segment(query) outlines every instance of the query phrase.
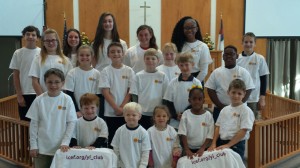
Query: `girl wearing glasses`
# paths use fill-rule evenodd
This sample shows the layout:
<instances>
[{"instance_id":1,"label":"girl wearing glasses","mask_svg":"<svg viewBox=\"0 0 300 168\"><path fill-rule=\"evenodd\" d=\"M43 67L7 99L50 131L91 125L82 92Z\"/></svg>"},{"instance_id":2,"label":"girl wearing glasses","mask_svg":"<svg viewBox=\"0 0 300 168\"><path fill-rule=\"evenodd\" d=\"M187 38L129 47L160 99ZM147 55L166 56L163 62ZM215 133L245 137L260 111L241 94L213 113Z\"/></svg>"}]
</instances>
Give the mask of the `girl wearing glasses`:
<instances>
[{"instance_id":1,"label":"girl wearing glasses","mask_svg":"<svg viewBox=\"0 0 300 168\"><path fill-rule=\"evenodd\" d=\"M41 41L41 52L40 56L36 57L33 61L30 68L29 75L32 79L32 84L37 96L48 90L47 89L44 80L44 75L46 71L52 68L56 68L64 72L65 77L67 73L71 68L72 70L72 65L68 58L62 53L61 44L58 35L56 31L52 29L47 29L43 34Z\"/></svg>"}]
</instances>

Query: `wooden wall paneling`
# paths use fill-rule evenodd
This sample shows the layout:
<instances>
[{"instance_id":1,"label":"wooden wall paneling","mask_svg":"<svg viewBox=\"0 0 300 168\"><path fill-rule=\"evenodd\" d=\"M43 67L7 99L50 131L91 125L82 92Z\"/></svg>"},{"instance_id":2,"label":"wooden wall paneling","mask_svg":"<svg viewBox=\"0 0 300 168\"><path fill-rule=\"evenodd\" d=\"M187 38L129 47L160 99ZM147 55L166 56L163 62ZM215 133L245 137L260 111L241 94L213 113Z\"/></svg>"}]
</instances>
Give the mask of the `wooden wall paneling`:
<instances>
[{"instance_id":1,"label":"wooden wall paneling","mask_svg":"<svg viewBox=\"0 0 300 168\"><path fill-rule=\"evenodd\" d=\"M225 46L229 45L233 45L237 47L239 53L243 51L242 42L243 33L244 29L244 1L242 0L217 0L216 25L216 45L217 47L218 36L220 28L220 17L222 13L223 22L224 38ZM265 56L266 56L266 51L267 39L263 38L259 38L261 39L257 39L255 51Z\"/></svg>"},{"instance_id":2,"label":"wooden wall paneling","mask_svg":"<svg viewBox=\"0 0 300 168\"><path fill-rule=\"evenodd\" d=\"M126 40L128 46L129 42L129 0L94 0L84 1L80 0L79 3L79 17L80 23L79 27L81 32L85 32L91 41L94 40L95 33L98 23L100 15L104 12L109 12L113 14L116 20L118 31L121 39Z\"/></svg>"},{"instance_id":3,"label":"wooden wall paneling","mask_svg":"<svg viewBox=\"0 0 300 168\"><path fill-rule=\"evenodd\" d=\"M58 33L61 41L61 43L63 38L64 22L64 11L65 13L65 14L67 22L67 28L73 28L73 0L47 0L46 3L47 3L46 12L46 24L48 28L52 28L56 30Z\"/></svg>"},{"instance_id":4,"label":"wooden wall paneling","mask_svg":"<svg viewBox=\"0 0 300 168\"><path fill-rule=\"evenodd\" d=\"M210 0L184 0L186 1L180 0L161 0L161 13L162 11L161 29L162 33L161 34L161 41L162 47L166 42L170 42L171 40L172 33L175 25L179 20L180 19L185 16L191 16L196 19L199 23L201 28L201 33L203 37L206 33L210 33L210 4L211 6Z\"/></svg>"}]
</instances>

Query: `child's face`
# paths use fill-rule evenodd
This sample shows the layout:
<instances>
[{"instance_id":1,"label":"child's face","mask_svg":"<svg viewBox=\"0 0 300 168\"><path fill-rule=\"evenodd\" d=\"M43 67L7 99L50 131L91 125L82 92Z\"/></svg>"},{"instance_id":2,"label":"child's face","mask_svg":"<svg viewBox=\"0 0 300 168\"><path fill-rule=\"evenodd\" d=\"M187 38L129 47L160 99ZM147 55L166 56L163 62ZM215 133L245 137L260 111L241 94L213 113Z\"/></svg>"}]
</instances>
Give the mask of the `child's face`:
<instances>
[{"instance_id":1,"label":"child's face","mask_svg":"<svg viewBox=\"0 0 300 168\"><path fill-rule=\"evenodd\" d=\"M156 109L155 113L154 120L155 125L161 128L165 128L169 119L169 117L166 111L162 109Z\"/></svg>"},{"instance_id":2,"label":"child's face","mask_svg":"<svg viewBox=\"0 0 300 168\"><path fill-rule=\"evenodd\" d=\"M157 67L159 60L157 57L158 56L152 55L146 55L148 56L144 56L144 60L145 64L147 70L153 70Z\"/></svg>"},{"instance_id":3,"label":"child's face","mask_svg":"<svg viewBox=\"0 0 300 168\"><path fill-rule=\"evenodd\" d=\"M180 62L177 64L182 74L182 75L187 76L188 75L189 76L190 75L194 64L190 62Z\"/></svg>"},{"instance_id":4,"label":"child's face","mask_svg":"<svg viewBox=\"0 0 300 168\"><path fill-rule=\"evenodd\" d=\"M254 37L247 36L245 37L244 37L242 45L243 45L243 50L246 52L252 52L254 51L254 47L257 45L255 45L255 41Z\"/></svg>"},{"instance_id":5,"label":"child's face","mask_svg":"<svg viewBox=\"0 0 300 168\"><path fill-rule=\"evenodd\" d=\"M121 48L118 46L111 46L108 53L109 58L112 60L112 63L121 63L122 61L123 56L123 52L122 48Z\"/></svg>"},{"instance_id":6,"label":"child's face","mask_svg":"<svg viewBox=\"0 0 300 168\"><path fill-rule=\"evenodd\" d=\"M94 103L92 104L86 105L82 105L81 110L82 113L84 117L85 118L89 120L91 120L95 118L97 114L98 108L96 104Z\"/></svg>"},{"instance_id":7,"label":"child's face","mask_svg":"<svg viewBox=\"0 0 300 168\"><path fill-rule=\"evenodd\" d=\"M56 53L58 42L56 38L55 33L51 33L49 34L45 34L43 41L44 39L44 45L48 53Z\"/></svg>"},{"instance_id":8,"label":"child's face","mask_svg":"<svg viewBox=\"0 0 300 168\"><path fill-rule=\"evenodd\" d=\"M82 48L84 49L80 49L80 51L78 53L78 61L80 66L90 66L92 61L92 57L90 49L86 48Z\"/></svg>"},{"instance_id":9,"label":"child's face","mask_svg":"<svg viewBox=\"0 0 300 168\"><path fill-rule=\"evenodd\" d=\"M36 32L37 31L32 31L34 32L26 32L24 36L23 36L26 42L26 45L31 45L29 46L36 45L36 43L38 39Z\"/></svg>"},{"instance_id":10,"label":"child's face","mask_svg":"<svg viewBox=\"0 0 300 168\"><path fill-rule=\"evenodd\" d=\"M70 32L69 32L67 40L68 44L73 48L76 48L79 44L79 36L77 32L72 31Z\"/></svg>"},{"instance_id":11,"label":"child's face","mask_svg":"<svg viewBox=\"0 0 300 168\"><path fill-rule=\"evenodd\" d=\"M48 92L48 94L50 97L54 97L60 94L60 90L61 91L64 84L64 81L63 81L57 76L53 74L49 75L46 79L45 82Z\"/></svg>"},{"instance_id":12,"label":"child's face","mask_svg":"<svg viewBox=\"0 0 300 168\"><path fill-rule=\"evenodd\" d=\"M195 40L195 35L198 30L197 25L192 21L190 20L186 20L188 21L185 21L183 28L184 34L186 38L187 41L192 42Z\"/></svg>"},{"instance_id":13,"label":"child's face","mask_svg":"<svg viewBox=\"0 0 300 168\"><path fill-rule=\"evenodd\" d=\"M203 107L204 99L203 92L199 91L201 90L196 89L195 91L194 89L191 95L191 97L189 97L189 102L194 110L201 110Z\"/></svg>"},{"instance_id":14,"label":"child's face","mask_svg":"<svg viewBox=\"0 0 300 168\"><path fill-rule=\"evenodd\" d=\"M243 103L242 100L245 96L246 92L245 91L241 89L231 88L228 92L228 94L231 100L232 105L235 106L239 105Z\"/></svg>"},{"instance_id":15,"label":"child's face","mask_svg":"<svg viewBox=\"0 0 300 168\"><path fill-rule=\"evenodd\" d=\"M148 29L145 29L138 32L138 39L140 43L144 45L148 45L149 47L150 38L151 40L152 36L149 31Z\"/></svg>"},{"instance_id":16,"label":"child's face","mask_svg":"<svg viewBox=\"0 0 300 168\"><path fill-rule=\"evenodd\" d=\"M236 65L236 60L238 55L237 54L234 49L230 48L226 48L223 54L223 59L225 63L225 66L232 66Z\"/></svg>"},{"instance_id":17,"label":"child's face","mask_svg":"<svg viewBox=\"0 0 300 168\"><path fill-rule=\"evenodd\" d=\"M168 51L164 52L164 60L167 61L174 61L176 57L176 53L175 52L171 50L166 50Z\"/></svg>"},{"instance_id":18,"label":"child's face","mask_svg":"<svg viewBox=\"0 0 300 168\"><path fill-rule=\"evenodd\" d=\"M130 110L132 109L125 111L124 114L124 118L126 122L126 125L131 128L137 127L138 125L138 121L140 120L141 116L142 115L138 112L134 110Z\"/></svg>"},{"instance_id":19,"label":"child's face","mask_svg":"<svg viewBox=\"0 0 300 168\"><path fill-rule=\"evenodd\" d=\"M112 31L114 25L112 24L114 24L113 19L111 15L109 15L105 17L103 23L103 29L106 31Z\"/></svg>"}]
</instances>

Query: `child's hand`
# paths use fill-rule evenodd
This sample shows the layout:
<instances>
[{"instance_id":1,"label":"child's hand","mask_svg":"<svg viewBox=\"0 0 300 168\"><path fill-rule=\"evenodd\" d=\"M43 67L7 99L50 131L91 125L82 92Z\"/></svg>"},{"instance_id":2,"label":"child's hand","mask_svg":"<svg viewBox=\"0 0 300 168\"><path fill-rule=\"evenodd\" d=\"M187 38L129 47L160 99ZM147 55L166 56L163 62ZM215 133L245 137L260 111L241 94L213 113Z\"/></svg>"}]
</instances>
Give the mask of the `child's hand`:
<instances>
[{"instance_id":1,"label":"child's hand","mask_svg":"<svg viewBox=\"0 0 300 168\"><path fill-rule=\"evenodd\" d=\"M216 148L216 150L222 150L226 148L230 148L230 146L226 144L224 145L222 145Z\"/></svg>"},{"instance_id":2,"label":"child's hand","mask_svg":"<svg viewBox=\"0 0 300 168\"><path fill-rule=\"evenodd\" d=\"M182 113L178 113L177 116L177 120L180 121L182 116Z\"/></svg>"},{"instance_id":3,"label":"child's hand","mask_svg":"<svg viewBox=\"0 0 300 168\"><path fill-rule=\"evenodd\" d=\"M62 152L66 152L71 148L69 146L65 145L61 145L60 149Z\"/></svg>"},{"instance_id":4,"label":"child's hand","mask_svg":"<svg viewBox=\"0 0 300 168\"><path fill-rule=\"evenodd\" d=\"M124 115L123 114L123 109L121 107L117 107L119 108L115 109L115 115L120 116Z\"/></svg>"},{"instance_id":5,"label":"child's hand","mask_svg":"<svg viewBox=\"0 0 300 168\"><path fill-rule=\"evenodd\" d=\"M180 148L174 148L172 154L173 156L180 157L182 152Z\"/></svg>"},{"instance_id":6,"label":"child's hand","mask_svg":"<svg viewBox=\"0 0 300 168\"><path fill-rule=\"evenodd\" d=\"M207 151L211 151L215 150L216 147L217 146L212 144L207 150Z\"/></svg>"},{"instance_id":7,"label":"child's hand","mask_svg":"<svg viewBox=\"0 0 300 168\"><path fill-rule=\"evenodd\" d=\"M205 149L200 148L196 153L197 156L200 157L202 156L205 150Z\"/></svg>"},{"instance_id":8,"label":"child's hand","mask_svg":"<svg viewBox=\"0 0 300 168\"><path fill-rule=\"evenodd\" d=\"M33 149L31 150L30 151L30 156L35 158L35 157L39 156L37 155L39 154L38 149Z\"/></svg>"},{"instance_id":9,"label":"child's hand","mask_svg":"<svg viewBox=\"0 0 300 168\"><path fill-rule=\"evenodd\" d=\"M85 149L92 150L96 148L93 146L89 146L84 148L87 148Z\"/></svg>"},{"instance_id":10,"label":"child's hand","mask_svg":"<svg viewBox=\"0 0 300 168\"><path fill-rule=\"evenodd\" d=\"M186 157L187 155L188 159L193 159L194 152L193 154L192 151L189 149L188 149L184 152L186 152Z\"/></svg>"},{"instance_id":11,"label":"child's hand","mask_svg":"<svg viewBox=\"0 0 300 168\"><path fill-rule=\"evenodd\" d=\"M78 111L77 113L76 111L77 118L79 118L83 116L81 112L82 111Z\"/></svg>"},{"instance_id":12,"label":"child's hand","mask_svg":"<svg viewBox=\"0 0 300 168\"><path fill-rule=\"evenodd\" d=\"M17 96L17 99L19 106L24 107L26 107L26 103L24 99L23 95L19 95L21 96Z\"/></svg>"},{"instance_id":13,"label":"child's hand","mask_svg":"<svg viewBox=\"0 0 300 168\"><path fill-rule=\"evenodd\" d=\"M74 146L71 148L77 149L81 149L81 146Z\"/></svg>"}]
</instances>

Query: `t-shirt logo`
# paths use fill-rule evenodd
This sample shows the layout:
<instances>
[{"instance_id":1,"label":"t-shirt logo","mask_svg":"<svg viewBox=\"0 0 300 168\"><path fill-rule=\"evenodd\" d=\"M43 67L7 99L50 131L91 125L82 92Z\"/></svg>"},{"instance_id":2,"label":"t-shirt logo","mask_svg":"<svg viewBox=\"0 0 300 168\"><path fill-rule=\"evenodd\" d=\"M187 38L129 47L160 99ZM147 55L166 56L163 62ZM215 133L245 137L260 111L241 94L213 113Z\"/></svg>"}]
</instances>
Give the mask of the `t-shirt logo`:
<instances>
[{"instance_id":1,"label":"t-shirt logo","mask_svg":"<svg viewBox=\"0 0 300 168\"><path fill-rule=\"evenodd\" d=\"M142 143L142 140L138 139L139 138L135 138L132 140L136 143Z\"/></svg>"},{"instance_id":2,"label":"t-shirt logo","mask_svg":"<svg viewBox=\"0 0 300 168\"><path fill-rule=\"evenodd\" d=\"M240 78L242 76L237 75L233 75L233 78Z\"/></svg>"},{"instance_id":3,"label":"t-shirt logo","mask_svg":"<svg viewBox=\"0 0 300 168\"><path fill-rule=\"evenodd\" d=\"M97 127L96 128L95 126L94 131L99 132L101 131L101 129Z\"/></svg>"},{"instance_id":4,"label":"t-shirt logo","mask_svg":"<svg viewBox=\"0 0 300 168\"><path fill-rule=\"evenodd\" d=\"M233 114L234 117L240 117L240 114L239 114L235 112Z\"/></svg>"},{"instance_id":5,"label":"t-shirt logo","mask_svg":"<svg viewBox=\"0 0 300 168\"><path fill-rule=\"evenodd\" d=\"M205 127L209 125L208 124L204 122L202 122L201 125Z\"/></svg>"},{"instance_id":6,"label":"t-shirt logo","mask_svg":"<svg viewBox=\"0 0 300 168\"><path fill-rule=\"evenodd\" d=\"M155 81L154 79L154 83L160 83L161 85L162 81L156 79Z\"/></svg>"},{"instance_id":7,"label":"t-shirt logo","mask_svg":"<svg viewBox=\"0 0 300 168\"><path fill-rule=\"evenodd\" d=\"M122 79L128 79L130 78L126 75L122 75Z\"/></svg>"},{"instance_id":8,"label":"t-shirt logo","mask_svg":"<svg viewBox=\"0 0 300 168\"><path fill-rule=\"evenodd\" d=\"M173 141L173 138L169 137L168 138L167 136L166 141L170 142L168 141Z\"/></svg>"},{"instance_id":9,"label":"t-shirt logo","mask_svg":"<svg viewBox=\"0 0 300 168\"><path fill-rule=\"evenodd\" d=\"M58 63L62 64L63 62L59 60Z\"/></svg>"},{"instance_id":10,"label":"t-shirt logo","mask_svg":"<svg viewBox=\"0 0 300 168\"><path fill-rule=\"evenodd\" d=\"M258 63L254 62L249 62L249 65L256 65Z\"/></svg>"},{"instance_id":11,"label":"t-shirt logo","mask_svg":"<svg viewBox=\"0 0 300 168\"><path fill-rule=\"evenodd\" d=\"M66 110L66 107L64 107L60 105L58 107L59 110Z\"/></svg>"},{"instance_id":12,"label":"t-shirt logo","mask_svg":"<svg viewBox=\"0 0 300 168\"><path fill-rule=\"evenodd\" d=\"M96 79L92 77L87 78L91 81L96 81Z\"/></svg>"},{"instance_id":13,"label":"t-shirt logo","mask_svg":"<svg viewBox=\"0 0 300 168\"><path fill-rule=\"evenodd\" d=\"M176 72L175 71L175 75L177 76L181 73Z\"/></svg>"}]
</instances>

